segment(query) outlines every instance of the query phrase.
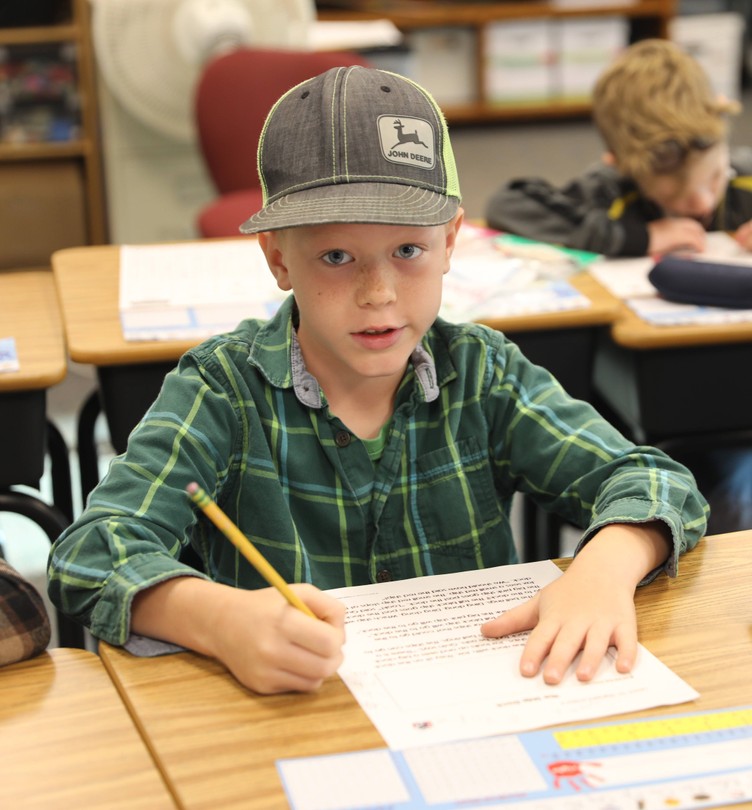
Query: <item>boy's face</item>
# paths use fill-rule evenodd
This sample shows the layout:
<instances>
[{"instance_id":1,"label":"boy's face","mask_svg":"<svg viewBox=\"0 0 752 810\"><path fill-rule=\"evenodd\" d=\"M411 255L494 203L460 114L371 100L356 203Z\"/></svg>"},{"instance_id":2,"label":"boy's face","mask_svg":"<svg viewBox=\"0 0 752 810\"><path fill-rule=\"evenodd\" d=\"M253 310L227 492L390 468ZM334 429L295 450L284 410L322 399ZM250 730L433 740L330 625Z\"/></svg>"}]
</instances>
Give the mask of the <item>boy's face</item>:
<instances>
[{"instance_id":1,"label":"boy's face","mask_svg":"<svg viewBox=\"0 0 752 810\"><path fill-rule=\"evenodd\" d=\"M443 276L449 269L449 261L462 218L461 210L455 219L445 225L426 227L360 224L307 226L259 234L259 239L279 288L294 291L300 315L298 337L307 367L327 392L327 381L336 381L336 386L357 385L367 379L386 378L396 386L403 376L409 357L437 316L441 301Z\"/></svg>"},{"instance_id":2,"label":"boy's face","mask_svg":"<svg viewBox=\"0 0 752 810\"><path fill-rule=\"evenodd\" d=\"M657 175L647 178L639 183L642 193L660 207L667 216L680 217L688 217L699 221L705 226L709 225L714 211L726 191L729 175L729 156L727 144L722 142L702 151L694 150L690 152L682 169L674 174Z\"/></svg>"}]
</instances>

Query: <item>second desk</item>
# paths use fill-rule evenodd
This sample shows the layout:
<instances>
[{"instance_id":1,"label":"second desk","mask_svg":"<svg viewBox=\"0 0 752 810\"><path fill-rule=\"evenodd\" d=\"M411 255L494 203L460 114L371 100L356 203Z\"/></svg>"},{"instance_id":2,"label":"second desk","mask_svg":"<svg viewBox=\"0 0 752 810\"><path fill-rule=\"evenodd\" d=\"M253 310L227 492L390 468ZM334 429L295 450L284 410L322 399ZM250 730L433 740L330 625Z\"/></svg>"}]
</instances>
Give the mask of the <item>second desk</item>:
<instances>
[{"instance_id":1,"label":"second desk","mask_svg":"<svg viewBox=\"0 0 752 810\"><path fill-rule=\"evenodd\" d=\"M594 383L598 393L638 441L652 443L704 434L714 434L752 430L752 387L749 383L748 370L752 361L752 322L672 326L653 325L637 316L626 304L622 304L608 334L602 334L596 354Z\"/></svg>"},{"instance_id":2,"label":"second desk","mask_svg":"<svg viewBox=\"0 0 752 810\"><path fill-rule=\"evenodd\" d=\"M99 479L94 440L94 421L98 415L100 403L106 417L114 450L119 453L125 450L128 435L157 395L164 376L196 341L182 340L129 342L123 336L119 314L119 246L107 245L64 249L53 254L52 263L59 294L70 359L95 366L99 382L99 396L91 396L81 414L78 440L84 498ZM573 396L590 399L592 363L598 330L612 322L619 309L619 302L586 273L574 276L571 283L592 302L587 308L484 320L492 328L502 330L519 345L529 358L551 370Z\"/></svg>"}]
</instances>

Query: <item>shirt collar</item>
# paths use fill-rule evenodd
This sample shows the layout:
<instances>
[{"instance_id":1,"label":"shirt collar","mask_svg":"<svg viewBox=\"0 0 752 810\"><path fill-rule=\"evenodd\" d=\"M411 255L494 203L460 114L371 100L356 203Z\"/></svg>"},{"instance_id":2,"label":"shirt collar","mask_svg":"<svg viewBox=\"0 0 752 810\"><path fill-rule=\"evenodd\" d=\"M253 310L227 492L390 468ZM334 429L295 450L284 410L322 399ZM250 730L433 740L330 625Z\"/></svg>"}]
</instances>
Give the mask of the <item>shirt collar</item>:
<instances>
[{"instance_id":1,"label":"shirt collar","mask_svg":"<svg viewBox=\"0 0 752 810\"><path fill-rule=\"evenodd\" d=\"M270 384L282 388L293 388L298 399L304 406L321 409L323 402L322 391L315 377L307 370L293 322L294 306L293 296L289 296L283 303L275 316L260 328L252 345L249 355L249 362L261 372ZM435 363L431 354L423 344L419 344L411 355L410 359L425 402L431 402L438 398L439 390ZM289 347L289 351L281 351Z\"/></svg>"}]
</instances>

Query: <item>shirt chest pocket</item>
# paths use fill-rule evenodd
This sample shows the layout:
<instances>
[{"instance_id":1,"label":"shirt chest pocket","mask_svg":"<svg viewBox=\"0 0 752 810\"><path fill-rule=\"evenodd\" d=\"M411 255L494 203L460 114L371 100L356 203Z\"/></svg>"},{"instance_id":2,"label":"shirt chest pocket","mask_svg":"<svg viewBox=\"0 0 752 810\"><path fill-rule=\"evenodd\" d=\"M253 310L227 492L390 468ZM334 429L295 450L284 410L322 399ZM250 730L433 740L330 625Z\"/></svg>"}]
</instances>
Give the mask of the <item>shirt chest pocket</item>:
<instances>
[{"instance_id":1,"label":"shirt chest pocket","mask_svg":"<svg viewBox=\"0 0 752 810\"><path fill-rule=\"evenodd\" d=\"M470 438L418 457L416 461L418 480L418 486L416 490L418 533L430 547L431 554L477 560L482 537L497 528L502 519L502 513L495 492L487 449L482 449L474 438Z\"/></svg>"}]
</instances>

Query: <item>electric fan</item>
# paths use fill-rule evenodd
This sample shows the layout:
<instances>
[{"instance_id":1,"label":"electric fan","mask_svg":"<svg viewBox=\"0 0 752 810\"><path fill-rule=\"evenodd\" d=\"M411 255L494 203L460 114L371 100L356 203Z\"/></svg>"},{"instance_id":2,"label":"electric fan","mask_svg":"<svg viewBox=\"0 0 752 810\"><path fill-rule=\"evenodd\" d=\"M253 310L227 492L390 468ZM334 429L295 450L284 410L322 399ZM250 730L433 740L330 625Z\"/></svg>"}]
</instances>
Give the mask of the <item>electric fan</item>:
<instances>
[{"instance_id":1,"label":"electric fan","mask_svg":"<svg viewBox=\"0 0 752 810\"><path fill-rule=\"evenodd\" d=\"M92 0L92 39L96 66L110 241L119 243L169 241L197 237L194 222L197 212L216 195L199 150L193 119L194 90L204 64L215 55L241 46L306 49L315 21L314 0Z\"/></svg>"},{"instance_id":2,"label":"electric fan","mask_svg":"<svg viewBox=\"0 0 752 810\"><path fill-rule=\"evenodd\" d=\"M168 137L188 142L194 135L192 116L193 89L202 66L209 58L227 49L246 45L305 48L315 13L313 0L93 0L92 32L97 63L109 91L137 119Z\"/></svg>"}]
</instances>

